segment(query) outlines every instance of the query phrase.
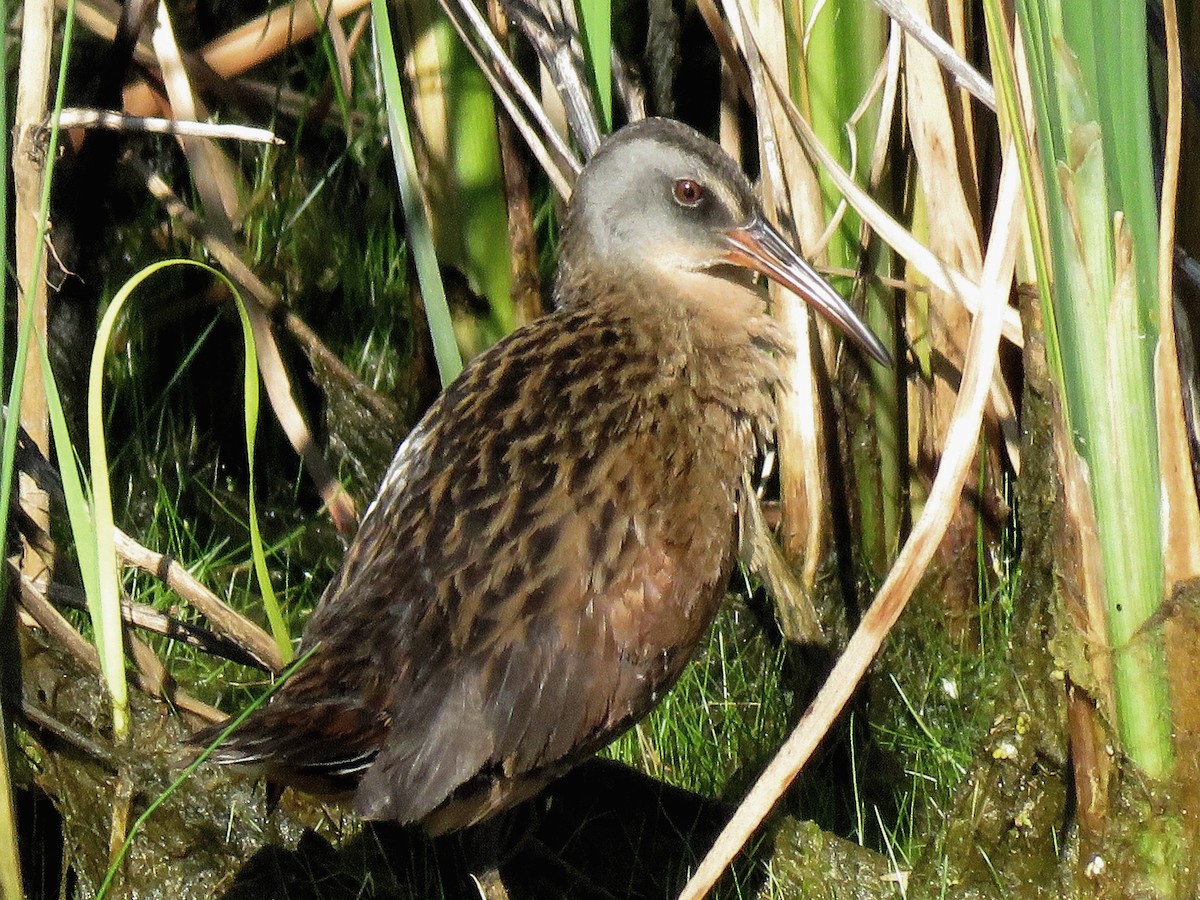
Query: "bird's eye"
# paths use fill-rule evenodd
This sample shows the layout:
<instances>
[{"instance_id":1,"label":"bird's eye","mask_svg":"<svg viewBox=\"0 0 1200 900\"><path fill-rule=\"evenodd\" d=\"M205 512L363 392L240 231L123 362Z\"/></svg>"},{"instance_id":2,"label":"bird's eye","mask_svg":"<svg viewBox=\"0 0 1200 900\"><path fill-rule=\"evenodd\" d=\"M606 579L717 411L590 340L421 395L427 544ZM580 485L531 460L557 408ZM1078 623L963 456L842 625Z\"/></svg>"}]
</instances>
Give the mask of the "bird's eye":
<instances>
[{"instance_id":1,"label":"bird's eye","mask_svg":"<svg viewBox=\"0 0 1200 900\"><path fill-rule=\"evenodd\" d=\"M706 192L703 186L697 181L690 179L679 179L674 182L673 191L674 198L680 205L688 207L697 207L705 198Z\"/></svg>"}]
</instances>

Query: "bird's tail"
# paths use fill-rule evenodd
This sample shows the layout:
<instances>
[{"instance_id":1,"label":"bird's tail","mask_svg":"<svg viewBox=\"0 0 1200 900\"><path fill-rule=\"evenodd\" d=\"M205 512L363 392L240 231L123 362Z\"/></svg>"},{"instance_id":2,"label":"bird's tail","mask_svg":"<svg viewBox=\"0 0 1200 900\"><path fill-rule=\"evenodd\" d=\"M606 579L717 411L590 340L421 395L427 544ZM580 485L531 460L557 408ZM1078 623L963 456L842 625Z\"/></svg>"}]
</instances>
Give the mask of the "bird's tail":
<instances>
[{"instance_id":1,"label":"bird's tail","mask_svg":"<svg viewBox=\"0 0 1200 900\"><path fill-rule=\"evenodd\" d=\"M352 701L336 699L297 704L282 702L277 699L252 713L223 737L230 724L228 719L193 734L185 741L209 762L247 769L272 781L318 793L339 793L353 788L362 772L372 764L383 742L388 727L379 713Z\"/></svg>"}]
</instances>

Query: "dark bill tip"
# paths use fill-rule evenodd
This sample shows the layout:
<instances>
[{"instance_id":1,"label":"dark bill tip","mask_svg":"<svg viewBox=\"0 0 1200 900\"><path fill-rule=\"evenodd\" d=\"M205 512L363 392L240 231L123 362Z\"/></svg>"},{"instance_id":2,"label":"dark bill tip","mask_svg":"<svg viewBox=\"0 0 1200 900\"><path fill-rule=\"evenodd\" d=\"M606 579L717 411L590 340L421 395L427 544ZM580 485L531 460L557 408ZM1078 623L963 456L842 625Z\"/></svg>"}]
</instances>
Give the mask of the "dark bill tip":
<instances>
[{"instance_id":1,"label":"dark bill tip","mask_svg":"<svg viewBox=\"0 0 1200 900\"><path fill-rule=\"evenodd\" d=\"M878 363L891 367L891 355L879 339L844 300L782 237L768 222L756 215L748 224L726 231L725 237L730 249L725 258L728 262L745 267L762 274L787 288L805 300L849 337L861 350Z\"/></svg>"}]
</instances>

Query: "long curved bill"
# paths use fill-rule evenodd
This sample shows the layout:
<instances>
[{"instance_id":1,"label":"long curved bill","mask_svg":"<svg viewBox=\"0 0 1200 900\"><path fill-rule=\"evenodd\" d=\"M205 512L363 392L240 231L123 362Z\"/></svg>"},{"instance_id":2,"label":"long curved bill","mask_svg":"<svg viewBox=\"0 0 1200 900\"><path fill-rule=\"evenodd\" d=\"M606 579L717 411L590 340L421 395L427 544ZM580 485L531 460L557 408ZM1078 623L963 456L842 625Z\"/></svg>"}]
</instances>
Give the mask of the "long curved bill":
<instances>
[{"instance_id":1,"label":"long curved bill","mask_svg":"<svg viewBox=\"0 0 1200 900\"><path fill-rule=\"evenodd\" d=\"M840 295L759 215L755 215L747 224L724 232L730 249L725 258L728 262L745 267L769 277L804 299L841 330L871 358L885 366L892 366L891 356L880 340L857 315Z\"/></svg>"}]
</instances>

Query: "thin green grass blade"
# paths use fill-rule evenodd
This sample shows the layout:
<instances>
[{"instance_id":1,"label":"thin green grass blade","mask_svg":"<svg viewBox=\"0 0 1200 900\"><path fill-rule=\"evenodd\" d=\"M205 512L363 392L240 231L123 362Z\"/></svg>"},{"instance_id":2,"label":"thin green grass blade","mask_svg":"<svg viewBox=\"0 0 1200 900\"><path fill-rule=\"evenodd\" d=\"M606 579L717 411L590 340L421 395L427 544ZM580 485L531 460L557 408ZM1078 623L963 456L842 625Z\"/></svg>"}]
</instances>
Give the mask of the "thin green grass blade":
<instances>
[{"instance_id":1,"label":"thin green grass blade","mask_svg":"<svg viewBox=\"0 0 1200 900\"><path fill-rule=\"evenodd\" d=\"M2 705L0 705L0 897L23 898L23 892L19 848L19 828L16 818L8 753L9 729ZM9 196L6 187L0 190L0 237L4 246L8 246L8 216ZM5 277L0 285L0 321L6 321L9 279ZM0 627L11 620L6 614L7 592L0 581ZM0 122L8 123L8 91L0 91ZM0 128L0 159L9 160L7 128ZM7 71L7 41L0 41L0 71ZM14 460L11 452L0 463L10 479L14 468ZM0 21L8 21L10 12L6 0L0 0ZM4 358L4 329L0 327L0 359Z\"/></svg>"},{"instance_id":2,"label":"thin green grass blade","mask_svg":"<svg viewBox=\"0 0 1200 900\"><path fill-rule=\"evenodd\" d=\"M327 24L321 30L319 37L319 46L328 67L329 82L331 86L336 104L345 130L347 134L352 133L350 126L352 110L350 100L345 91L339 68L337 53Z\"/></svg>"},{"instance_id":3,"label":"thin green grass blade","mask_svg":"<svg viewBox=\"0 0 1200 900\"><path fill-rule=\"evenodd\" d=\"M491 317L460 317L456 322L460 349L467 354L477 352L511 331L515 323L512 301L508 221L494 99L488 82L437 0L414 0L397 10L397 36L406 53L405 68L414 74L408 83L408 110L428 162L420 187L437 255L443 266L454 266L465 275L472 292L487 299Z\"/></svg>"},{"instance_id":4,"label":"thin green grass blade","mask_svg":"<svg viewBox=\"0 0 1200 900\"><path fill-rule=\"evenodd\" d=\"M234 296L243 332L244 348L244 419L249 478L248 483L248 517L253 561L260 592L271 630L283 661L288 663L294 655L290 634L272 584L258 522L256 499L256 481L253 474L256 436L259 408L259 381L256 348L252 327L245 305L232 282L222 275Z\"/></svg>"},{"instance_id":5,"label":"thin green grass blade","mask_svg":"<svg viewBox=\"0 0 1200 900\"><path fill-rule=\"evenodd\" d=\"M174 259L157 262L143 269L121 287L107 309L99 327L91 361L88 408L89 464L92 480L95 553L98 591L92 614L101 664L114 704L114 730L121 735L126 727L127 693L124 687L124 661L121 638L123 631L120 616L121 589L114 540L114 525L107 448L104 440L102 396L105 357L110 338L120 312L132 294L147 278L170 265L193 265L223 279L233 295L242 321L245 352L244 399L249 469L249 526L254 566L269 624L281 654L286 661L292 657L291 640L269 577L257 516L253 470L254 441L258 414L258 384L257 361L252 333L242 299L231 281L215 269L192 260Z\"/></svg>"},{"instance_id":6,"label":"thin green grass blade","mask_svg":"<svg viewBox=\"0 0 1200 900\"><path fill-rule=\"evenodd\" d=\"M1040 285L1050 285L1050 262L1047 257L1048 239L1038 214L1034 180L1037 176L1033 154L1035 145L1027 130L1017 102L1016 70L1011 53L1011 38L1007 31L1006 18L998 0L984 0L985 25L1002 132L1005 128L1013 135L1022 183L1028 227L1032 238L1032 251L1037 280ZM1058 347L1057 330L1053 325L1051 304L1045 304L1047 353L1049 363L1061 382L1061 355ZM1031 78L1038 84L1044 84L1044 73L1035 70L1030 57Z\"/></svg>"},{"instance_id":7,"label":"thin green grass blade","mask_svg":"<svg viewBox=\"0 0 1200 900\"><path fill-rule=\"evenodd\" d=\"M462 364L435 252L430 228L417 188L418 179L399 71L399 64L393 41L386 0L372 0L372 17L385 93L389 130L404 214L442 385L448 385L461 370Z\"/></svg>"},{"instance_id":8,"label":"thin green grass blade","mask_svg":"<svg viewBox=\"0 0 1200 900\"><path fill-rule=\"evenodd\" d=\"M599 102L603 128L605 132L611 132L613 127L612 54L612 0L579 0L580 26L582 30L586 57L592 73L596 92Z\"/></svg>"},{"instance_id":9,"label":"thin green grass blade","mask_svg":"<svg viewBox=\"0 0 1200 900\"><path fill-rule=\"evenodd\" d=\"M27 359L34 332L32 315L25 315L18 327L18 341L8 399L9 414L5 417L0 458L0 535L7 547L13 485L16 474L14 460L19 424L19 410ZM17 898L23 897L19 856L18 831L12 797L8 752L8 725L0 713L0 896ZM39 230L44 234L47 228L51 184L59 137L58 112L62 107L74 22L74 0L68 0L64 26L58 79L46 157L46 165L39 211ZM7 596L7 567L0 567L0 605ZM26 277L26 309L31 309L34 286L33 277ZM43 242L38 243L32 272L40 271ZM7 221L8 194L5 187L0 192L3 196L5 228ZM7 277L2 293L4 308L7 308ZM7 103L5 99L2 120L7 123ZM6 55L0 50L0 61L6 62ZM0 615L0 621L11 621L8 616ZM1 159L9 159L6 147Z\"/></svg>"},{"instance_id":10,"label":"thin green grass blade","mask_svg":"<svg viewBox=\"0 0 1200 900\"><path fill-rule=\"evenodd\" d=\"M806 50L795 40L790 41L789 56L805 67L810 121L824 145L834 151L847 170L852 170L852 159L847 137L847 125L866 92L883 57L885 32L884 18L876 6L851 0L805 0L801 13L803 21L792 23L798 35L803 34L805 26L811 24ZM860 219L848 211L839 229L830 239L826 249L829 266L853 269L858 265ZM831 215L842 197L829 179L821 172L822 190L826 197L826 212ZM871 135L875 129L877 114L871 113L855 126L856 135ZM862 161L865 142L860 140L857 158ZM794 87L793 100L805 100Z\"/></svg>"},{"instance_id":11,"label":"thin green grass blade","mask_svg":"<svg viewBox=\"0 0 1200 900\"><path fill-rule=\"evenodd\" d=\"M508 333L516 325L511 296L511 270L508 229L508 209L505 201L494 99L486 79L439 8L436 15L448 65L449 148L457 191L462 200L459 216L465 268L474 290L488 299L493 326L500 335Z\"/></svg>"},{"instance_id":12,"label":"thin green grass blade","mask_svg":"<svg viewBox=\"0 0 1200 900\"><path fill-rule=\"evenodd\" d=\"M44 343L38 335L37 347L41 357L43 377L54 447L77 558L93 625L102 613L98 603L100 584L97 565L95 531L90 494L81 474L81 463L75 454L60 397Z\"/></svg>"},{"instance_id":13,"label":"thin green grass blade","mask_svg":"<svg viewBox=\"0 0 1200 900\"><path fill-rule=\"evenodd\" d=\"M5 418L0 453L0 538L7 547L13 485L16 474L14 459L19 425L19 410L29 349L33 334L33 318L30 313L18 325L18 343L8 398L8 414ZM12 795L8 754L8 723L0 711L0 896L18 898L23 896L19 851L19 835ZM74 0L67 0L58 77L46 155L45 171L39 207L39 232L45 235L47 228L51 185L59 138L58 114L62 107L74 25ZM7 567L0 566L0 622L12 621L3 608L9 593L7 587ZM7 239L8 195L6 186L0 189L0 225ZM31 273L26 273L26 310L31 309L35 283ZM32 268L33 273L40 272L44 241L39 241ZM0 291L0 313L4 313L8 305L8 278ZM7 95L0 100L0 122L7 123ZM7 133L0 140L0 159L8 160ZM7 71L7 43L0 51L0 70ZM2 19L8 22L9 12L6 1L0 0ZM4 342L0 338L0 358L3 358Z\"/></svg>"},{"instance_id":14,"label":"thin green grass blade","mask_svg":"<svg viewBox=\"0 0 1200 900\"><path fill-rule=\"evenodd\" d=\"M122 285L107 308L99 326L90 364L87 413L89 462L92 483L93 557L96 574L95 594L88 594L88 605L103 677L113 706L113 731L118 740L125 737L129 730L128 698L123 641L124 630L121 613L121 585L114 540L114 525L108 460L104 436L102 399L104 362L110 338L118 316L135 289L152 274L171 262L167 261L147 267ZM75 535L81 558L86 552L82 534Z\"/></svg>"},{"instance_id":15,"label":"thin green grass blade","mask_svg":"<svg viewBox=\"0 0 1200 900\"><path fill-rule=\"evenodd\" d=\"M45 234L48 226L50 197L60 131L58 121L63 104L75 17L75 0L66 0L59 71L46 151L45 173L39 211L39 232ZM18 324L18 342L16 347L12 381L9 387L7 408L12 412L5 418L2 442L0 446L0 459L11 462L14 456L19 424L17 413L24 385L25 369L33 331L32 316L25 316ZM7 546L8 530L15 468L7 463L0 470L0 536ZM33 264L33 272L40 271L45 242L39 241ZM0 603L6 595L7 570L0 566ZM32 279L26 278L26 309L31 308L34 286Z\"/></svg>"}]
</instances>

